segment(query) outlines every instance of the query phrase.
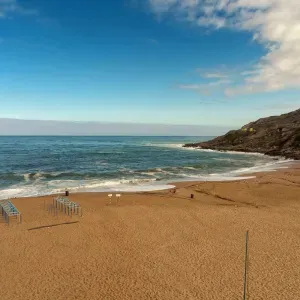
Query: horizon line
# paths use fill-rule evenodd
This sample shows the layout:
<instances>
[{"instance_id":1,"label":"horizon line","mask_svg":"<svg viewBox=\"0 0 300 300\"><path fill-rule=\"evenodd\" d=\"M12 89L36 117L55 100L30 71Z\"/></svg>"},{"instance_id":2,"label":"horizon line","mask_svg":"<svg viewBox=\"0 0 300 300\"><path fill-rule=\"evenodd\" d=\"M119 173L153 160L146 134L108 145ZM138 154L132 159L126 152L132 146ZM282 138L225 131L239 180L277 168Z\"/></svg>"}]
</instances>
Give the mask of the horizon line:
<instances>
[{"instance_id":1,"label":"horizon line","mask_svg":"<svg viewBox=\"0 0 300 300\"><path fill-rule=\"evenodd\" d=\"M87 121L67 120L57 120L49 119L45 120L41 119L30 119L16 118L12 118L0 117L0 120L6 120L23 121L44 122L58 122L63 123L67 122L72 123L76 123L76 124L80 123L91 124L89 123L108 124L116 124L137 125L151 125L172 126L198 126L219 127L231 127L231 125L227 125L223 124L223 125L203 124L183 124L157 123L153 123L133 122L128 122L122 121L124 122L110 121ZM232 127L237 127L233 125L232 125Z\"/></svg>"},{"instance_id":2,"label":"horizon line","mask_svg":"<svg viewBox=\"0 0 300 300\"><path fill-rule=\"evenodd\" d=\"M134 135L136 134L128 135L129 134L123 135L106 134L98 135L92 135L94 134L86 135L67 135L63 134L51 135L53 134L46 135L48 134L42 135L24 135L20 134L12 135L13 134L6 135L0 134L0 137L214 137L214 135L171 135L173 134L167 135Z\"/></svg>"}]
</instances>

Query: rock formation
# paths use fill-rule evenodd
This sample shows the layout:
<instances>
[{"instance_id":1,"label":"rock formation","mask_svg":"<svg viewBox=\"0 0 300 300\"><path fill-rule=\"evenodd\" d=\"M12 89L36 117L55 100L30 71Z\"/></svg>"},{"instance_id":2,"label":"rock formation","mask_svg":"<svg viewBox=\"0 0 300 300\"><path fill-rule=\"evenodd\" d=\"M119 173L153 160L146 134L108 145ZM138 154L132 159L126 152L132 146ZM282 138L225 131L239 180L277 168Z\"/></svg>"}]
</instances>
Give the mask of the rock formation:
<instances>
[{"instance_id":1,"label":"rock formation","mask_svg":"<svg viewBox=\"0 0 300 300\"><path fill-rule=\"evenodd\" d=\"M238 130L233 130L222 136L216 138L210 141L183 145L186 147L190 147L223 151L256 152L274 156L283 156L287 158L296 159L300 160L300 108L298 110L278 116L274 116L260 119L254 122L249 123Z\"/></svg>"}]
</instances>

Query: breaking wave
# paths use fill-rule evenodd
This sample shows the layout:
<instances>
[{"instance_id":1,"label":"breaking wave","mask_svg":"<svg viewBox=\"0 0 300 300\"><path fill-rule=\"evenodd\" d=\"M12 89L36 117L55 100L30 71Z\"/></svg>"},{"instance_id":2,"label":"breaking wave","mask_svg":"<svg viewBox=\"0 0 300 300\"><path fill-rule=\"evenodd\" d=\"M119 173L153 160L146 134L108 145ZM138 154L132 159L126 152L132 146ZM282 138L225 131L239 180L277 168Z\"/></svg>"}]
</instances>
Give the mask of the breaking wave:
<instances>
[{"instance_id":1,"label":"breaking wave","mask_svg":"<svg viewBox=\"0 0 300 300\"><path fill-rule=\"evenodd\" d=\"M285 167L291 161L267 157L260 154L234 152L222 152L181 147L184 143L195 141L185 137L146 137L28 137L24 138L20 137L0 137L0 142L4 139L5 148L0 148L0 198L19 197L53 194L61 192L66 188L74 192L91 191L130 191L153 190L171 188L167 183L179 181L203 181L234 180L241 179L240 176L249 173L272 170Z\"/></svg>"}]
</instances>

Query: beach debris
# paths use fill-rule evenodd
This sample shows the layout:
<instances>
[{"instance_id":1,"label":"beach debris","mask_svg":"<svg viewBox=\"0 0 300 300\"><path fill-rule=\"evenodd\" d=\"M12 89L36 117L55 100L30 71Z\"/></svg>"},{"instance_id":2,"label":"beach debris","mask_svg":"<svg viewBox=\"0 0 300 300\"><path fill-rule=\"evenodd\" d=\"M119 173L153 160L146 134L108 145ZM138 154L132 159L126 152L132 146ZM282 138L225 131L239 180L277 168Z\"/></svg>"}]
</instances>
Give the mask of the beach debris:
<instances>
[{"instance_id":1,"label":"beach debris","mask_svg":"<svg viewBox=\"0 0 300 300\"><path fill-rule=\"evenodd\" d=\"M194 199L194 194L191 194L190 198L191 196L191 199Z\"/></svg>"}]
</instances>

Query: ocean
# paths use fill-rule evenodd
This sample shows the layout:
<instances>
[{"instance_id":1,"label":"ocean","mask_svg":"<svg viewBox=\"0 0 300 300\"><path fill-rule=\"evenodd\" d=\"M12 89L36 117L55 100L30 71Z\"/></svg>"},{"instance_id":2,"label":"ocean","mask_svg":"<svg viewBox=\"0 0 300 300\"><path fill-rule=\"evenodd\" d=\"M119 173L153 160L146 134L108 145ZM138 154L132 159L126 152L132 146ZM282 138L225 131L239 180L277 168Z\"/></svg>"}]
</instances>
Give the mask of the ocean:
<instances>
[{"instance_id":1,"label":"ocean","mask_svg":"<svg viewBox=\"0 0 300 300\"><path fill-rule=\"evenodd\" d=\"M256 171L268 171L285 167L286 160L273 158L258 154L228 153L195 149L186 149L181 146L185 143L204 141L212 137L131 137L117 136L59 137L49 136L45 137L3 136L0 139L0 199L44 195L61 192L68 189L73 192L118 191L148 191L169 188L168 183L176 181L203 180L207 181L230 180L239 175Z\"/></svg>"}]
</instances>

